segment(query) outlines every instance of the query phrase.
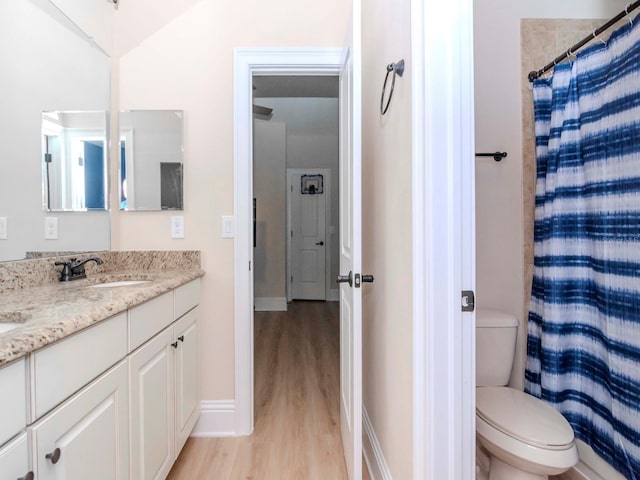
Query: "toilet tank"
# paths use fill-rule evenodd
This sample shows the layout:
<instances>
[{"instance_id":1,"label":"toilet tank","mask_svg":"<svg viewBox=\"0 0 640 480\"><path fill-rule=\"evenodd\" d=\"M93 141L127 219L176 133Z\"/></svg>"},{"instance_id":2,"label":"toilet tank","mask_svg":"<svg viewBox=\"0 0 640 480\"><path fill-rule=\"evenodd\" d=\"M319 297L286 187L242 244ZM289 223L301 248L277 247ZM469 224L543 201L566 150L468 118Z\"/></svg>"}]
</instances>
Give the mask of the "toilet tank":
<instances>
[{"instance_id":1,"label":"toilet tank","mask_svg":"<svg viewBox=\"0 0 640 480\"><path fill-rule=\"evenodd\" d=\"M515 316L501 311L489 309L478 309L476 315L476 386L503 386L508 385L513 364L517 337L518 320Z\"/></svg>"}]
</instances>

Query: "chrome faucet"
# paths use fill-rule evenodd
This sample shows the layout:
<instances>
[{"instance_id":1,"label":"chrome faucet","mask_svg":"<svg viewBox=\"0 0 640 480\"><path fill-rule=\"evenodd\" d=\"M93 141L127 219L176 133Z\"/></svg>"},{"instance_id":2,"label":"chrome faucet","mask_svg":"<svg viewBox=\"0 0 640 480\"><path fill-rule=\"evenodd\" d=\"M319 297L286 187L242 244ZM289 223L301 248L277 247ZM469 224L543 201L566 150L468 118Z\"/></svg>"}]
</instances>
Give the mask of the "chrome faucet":
<instances>
[{"instance_id":1,"label":"chrome faucet","mask_svg":"<svg viewBox=\"0 0 640 480\"><path fill-rule=\"evenodd\" d=\"M62 271L61 269L59 280L62 282L71 281L86 278L85 268L85 264L90 261L94 261L98 265L103 264L103 260L98 257L90 257L85 259L79 260L75 258L71 258L68 262L55 262L55 266L63 266Z\"/></svg>"}]
</instances>

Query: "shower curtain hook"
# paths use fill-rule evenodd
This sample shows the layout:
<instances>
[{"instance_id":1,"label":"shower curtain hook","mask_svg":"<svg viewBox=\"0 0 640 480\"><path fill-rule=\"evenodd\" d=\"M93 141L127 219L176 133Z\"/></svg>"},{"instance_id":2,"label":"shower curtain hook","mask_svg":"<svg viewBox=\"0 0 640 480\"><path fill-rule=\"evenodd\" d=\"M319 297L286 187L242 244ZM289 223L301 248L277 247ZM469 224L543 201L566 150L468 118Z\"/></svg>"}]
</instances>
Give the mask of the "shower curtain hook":
<instances>
[{"instance_id":1,"label":"shower curtain hook","mask_svg":"<svg viewBox=\"0 0 640 480\"><path fill-rule=\"evenodd\" d=\"M630 16L629 15L630 12L628 10L631 5L631 3L629 3L625 8L625 13L629 22L630 25L633 26L633 22Z\"/></svg>"},{"instance_id":2,"label":"shower curtain hook","mask_svg":"<svg viewBox=\"0 0 640 480\"><path fill-rule=\"evenodd\" d=\"M596 33L596 31L595 29L592 33L592 35L594 39L598 39L603 45L606 45L606 42L599 37Z\"/></svg>"}]
</instances>

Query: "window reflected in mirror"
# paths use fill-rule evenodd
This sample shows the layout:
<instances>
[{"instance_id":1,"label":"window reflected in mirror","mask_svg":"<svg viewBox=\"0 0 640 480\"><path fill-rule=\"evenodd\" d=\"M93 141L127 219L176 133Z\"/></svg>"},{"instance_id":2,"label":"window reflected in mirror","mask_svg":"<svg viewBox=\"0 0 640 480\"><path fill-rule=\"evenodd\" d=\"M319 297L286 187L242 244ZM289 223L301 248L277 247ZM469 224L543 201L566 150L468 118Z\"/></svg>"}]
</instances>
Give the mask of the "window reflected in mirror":
<instances>
[{"instance_id":1,"label":"window reflected in mirror","mask_svg":"<svg viewBox=\"0 0 640 480\"><path fill-rule=\"evenodd\" d=\"M106 138L106 126L107 116L105 111L50 111L42 113L42 153L43 211L73 211L108 210L108 150Z\"/></svg>"},{"instance_id":2,"label":"window reflected in mirror","mask_svg":"<svg viewBox=\"0 0 640 480\"><path fill-rule=\"evenodd\" d=\"M183 110L133 110L120 112L120 149L119 176L120 210L131 211L183 210Z\"/></svg>"}]
</instances>

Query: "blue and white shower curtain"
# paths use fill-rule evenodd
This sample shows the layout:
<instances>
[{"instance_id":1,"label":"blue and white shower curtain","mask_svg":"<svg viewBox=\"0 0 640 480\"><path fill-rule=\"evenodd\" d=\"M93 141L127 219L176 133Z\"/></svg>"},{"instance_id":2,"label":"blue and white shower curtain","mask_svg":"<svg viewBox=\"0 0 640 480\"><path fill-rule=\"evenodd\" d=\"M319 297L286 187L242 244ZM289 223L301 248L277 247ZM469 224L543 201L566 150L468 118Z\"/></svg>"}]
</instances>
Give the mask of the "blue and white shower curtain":
<instances>
[{"instance_id":1,"label":"blue and white shower curtain","mask_svg":"<svg viewBox=\"0 0 640 480\"><path fill-rule=\"evenodd\" d=\"M552 404L568 419L576 434L628 479L640 479L640 17L615 32L606 44L593 45L579 54L573 62L558 65L552 77L534 81L534 98L537 168L534 239L534 273L529 321L525 387L528 392Z\"/></svg>"}]
</instances>

